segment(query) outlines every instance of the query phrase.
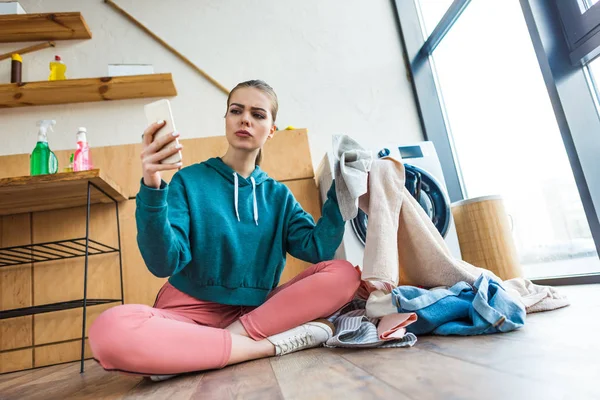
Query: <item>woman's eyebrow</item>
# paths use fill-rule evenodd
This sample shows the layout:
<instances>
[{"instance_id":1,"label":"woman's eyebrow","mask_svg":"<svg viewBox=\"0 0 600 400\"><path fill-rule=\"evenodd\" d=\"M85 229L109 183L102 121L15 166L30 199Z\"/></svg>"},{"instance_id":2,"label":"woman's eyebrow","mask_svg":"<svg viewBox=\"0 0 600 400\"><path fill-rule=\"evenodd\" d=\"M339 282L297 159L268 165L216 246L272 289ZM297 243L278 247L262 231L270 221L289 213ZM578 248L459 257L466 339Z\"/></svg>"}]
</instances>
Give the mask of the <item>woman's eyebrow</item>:
<instances>
[{"instance_id":1,"label":"woman's eyebrow","mask_svg":"<svg viewBox=\"0 0 600 400\"><path fill-rule=\"evenodd\" d=\"M234 105L239 107L243 109L245 108L245 106L241 104L237 103L231 103L230 106L234 106ZM258 107L251 107L252 110L259 110L265 112L266 112L266 110L262 108Z\"/></svg>"}]
</instances>

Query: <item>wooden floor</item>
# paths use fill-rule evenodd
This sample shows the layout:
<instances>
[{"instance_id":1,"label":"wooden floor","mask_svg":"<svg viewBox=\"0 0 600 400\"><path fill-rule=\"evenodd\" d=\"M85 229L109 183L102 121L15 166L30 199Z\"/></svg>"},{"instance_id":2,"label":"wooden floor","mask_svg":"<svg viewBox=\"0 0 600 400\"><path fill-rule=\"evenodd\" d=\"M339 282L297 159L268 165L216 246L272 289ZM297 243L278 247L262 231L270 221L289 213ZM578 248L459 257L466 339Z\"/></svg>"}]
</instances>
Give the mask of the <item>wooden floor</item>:
<instances>
[{"instance_id":1,"label":"wooden floor","mask_svg":"<svg viewBox=\"0 0 600 400\"><path fill-rule=\"evenodd\" d=\"M254 361L202 374L183 376L159 384L141 378L105 372L93 361L87 361L85 374L79 375L77 363L0 375L0 399L225 399L229 398L254 399L436 399L600 399L600 285L560 287L572 300L572 306L559 310L529 316L524 329L506 334L472 337L421 337L416 345L409 349L354 350L318 348L280 357Z\"/></svg>"}]
</instances>

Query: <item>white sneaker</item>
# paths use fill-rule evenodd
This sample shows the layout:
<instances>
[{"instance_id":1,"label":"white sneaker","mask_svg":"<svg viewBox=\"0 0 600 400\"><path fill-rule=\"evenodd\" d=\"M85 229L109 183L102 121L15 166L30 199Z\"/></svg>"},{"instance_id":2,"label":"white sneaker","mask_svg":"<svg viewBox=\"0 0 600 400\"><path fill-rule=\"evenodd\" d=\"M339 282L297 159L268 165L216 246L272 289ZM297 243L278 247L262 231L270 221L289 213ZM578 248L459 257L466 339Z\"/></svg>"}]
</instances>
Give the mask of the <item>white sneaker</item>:
<instances>
[{"instance_id":1,"label":"white sneaker","mask_svg":"<svg viewBox=\"0 0 600 400\"><path fill-rule=\"evenodd\" d=\"M148 376L149 379L155 382L158 382L170 379L177 376L176 374L172 375L154 375Z\"/></svg>"},{"instance_id":2,"label":"white sneaker","mask_svg":"<svg viewBox=\"0 0 600 400\"><path fill-rule=\"evenodd\" d=\"M334 328L333 324L326 320L315 320L284 332L266 338L275 346L276 355L279 356L301 350L320 346L333 336Z\"/></svg>"}]
</instances>

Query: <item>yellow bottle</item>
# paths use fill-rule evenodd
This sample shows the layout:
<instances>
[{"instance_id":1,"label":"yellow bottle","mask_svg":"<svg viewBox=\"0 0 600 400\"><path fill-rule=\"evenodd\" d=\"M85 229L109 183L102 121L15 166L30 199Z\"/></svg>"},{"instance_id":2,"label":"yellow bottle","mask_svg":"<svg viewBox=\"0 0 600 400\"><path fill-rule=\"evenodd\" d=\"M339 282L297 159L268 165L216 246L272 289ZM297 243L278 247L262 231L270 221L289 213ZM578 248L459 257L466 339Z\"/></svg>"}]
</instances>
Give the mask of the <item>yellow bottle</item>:
<instances>
[{"instance_id":1,"label":"yellow bottle","mask_svg":"<svg viewBox=\"0 0 600 400\"><path fill-rule=\"evenodd\" d=\"M64 80L66 79L65 73L67 68L65 64L61 60L60 56L56 55L54 61L50 62L50 74L48 79L49 81Z\"/></svg>"}]
</instances>

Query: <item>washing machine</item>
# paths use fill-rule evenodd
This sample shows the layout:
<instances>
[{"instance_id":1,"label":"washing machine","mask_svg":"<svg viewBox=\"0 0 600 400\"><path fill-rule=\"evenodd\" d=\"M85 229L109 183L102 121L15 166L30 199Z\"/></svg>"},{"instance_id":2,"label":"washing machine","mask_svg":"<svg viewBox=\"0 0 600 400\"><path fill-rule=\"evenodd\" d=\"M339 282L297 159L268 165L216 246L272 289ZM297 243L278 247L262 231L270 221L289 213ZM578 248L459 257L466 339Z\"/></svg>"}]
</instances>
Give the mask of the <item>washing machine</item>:
<instances>
[{"instance_id":1,"label":"washing machine","mask_svg":"<svg viewBox=\"0 0 600 400\"><path fill-rule=\"evenodd\" d=\"M460 259L461 255L455 227L451 212L449 199L441 165L433 143L429 141L419 142L420 143L398 146L384 146L373 150L373 156L380 158L389 155L402 160L405 167L405 186L426 212L444 239L452 255ZM352 220L346 222L344 238L335 255L335 259L346 259L354 265L362 266L368 223L368 217L363 211L359 209L358 215ZM334 176L334 155L330 152L324 156L317 170L317 180L322 201L325 201Z\"/></svg>"}]
</instances>

